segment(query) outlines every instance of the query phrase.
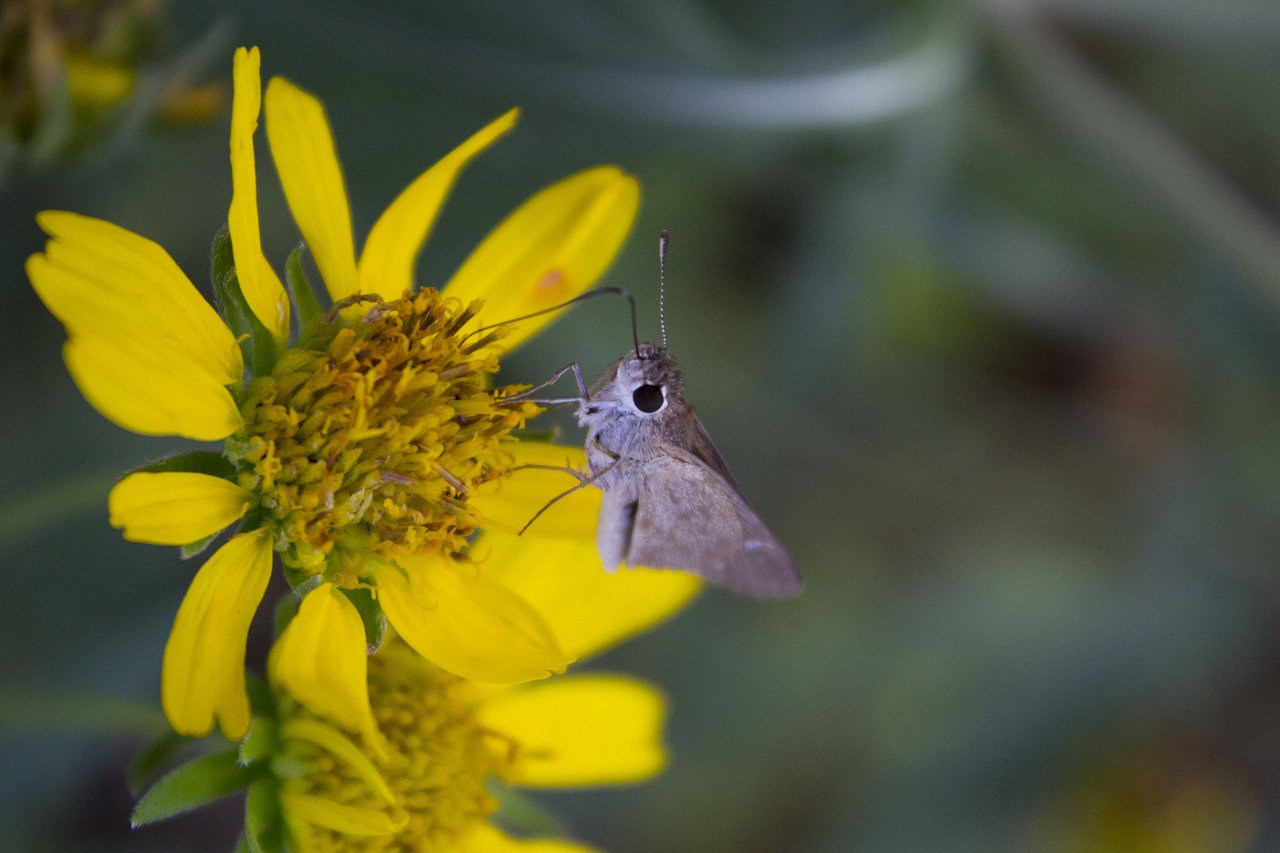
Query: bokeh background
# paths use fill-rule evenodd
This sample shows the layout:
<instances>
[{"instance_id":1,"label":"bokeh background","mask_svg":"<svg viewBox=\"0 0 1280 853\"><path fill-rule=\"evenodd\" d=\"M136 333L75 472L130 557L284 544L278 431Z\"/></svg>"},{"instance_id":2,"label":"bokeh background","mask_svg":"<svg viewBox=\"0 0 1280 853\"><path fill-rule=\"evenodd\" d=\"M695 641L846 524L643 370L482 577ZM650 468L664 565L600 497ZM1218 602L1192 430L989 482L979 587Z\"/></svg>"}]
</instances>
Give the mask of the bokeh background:
<instances>
[{"instance_id":1,"label":"bokeh background","mask_svg":"<svg viewBox=\"0 0 1280 853\"><path fill-rule=\"evenodd\" d=\"M1264 851L1280 849L1280 571L1280 11L1271 0L1026 0L1022 2L697 2L273 2L239 5L173 0L158 20L156 49L141 67L135 97L72 154L8 148L0 202L0 847L25 850L228 851L240 817L237 803L133 833L123 768L155 718L161 646L194 567L171 550L125 543L106 523L105 491L119 473L184 445L128 435L84 403L61 364L62 329L33 297L21 264L43 242L32 216L52 206L104 217L157 240L205 287L209 245L229 203L228 119L214 87L188 121L154 121L155 94L175 73L229 88L232 47L259 44L266 75L284 73L325 100L361 234L402 186L473 131L514 104L525 108L519 129L468 169L421 260L421 282L437 285L506 211L541 186L590 164L615 162L643 180L644 205L633 237L606 281L637 294L643 336L657 336L656 232L671 230L666 327L701 417L754 504L795 554L809 585L798 600L766 604L711 590L680 617L591 665L641 674L670 694L671 769L646 786L536 796L570 834L613 851ZM603 299L581 306L504 364L509 381L537 381L573 359L597 374L630 342L623 305ZM281 260L297 239L272 170L260 159L267 256Z\"/></svg>"}]
</instances>

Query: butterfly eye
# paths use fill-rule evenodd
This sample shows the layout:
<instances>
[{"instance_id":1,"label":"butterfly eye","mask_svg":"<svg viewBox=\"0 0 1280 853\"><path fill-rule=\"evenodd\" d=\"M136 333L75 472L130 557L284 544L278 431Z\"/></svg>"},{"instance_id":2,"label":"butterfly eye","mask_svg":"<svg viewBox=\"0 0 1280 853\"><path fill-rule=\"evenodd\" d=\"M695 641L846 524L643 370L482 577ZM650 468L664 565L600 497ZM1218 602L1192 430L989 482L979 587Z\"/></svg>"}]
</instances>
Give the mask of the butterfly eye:
<instances>
[{"instance_id":1,"label":"butterfly eye","mask_svg":"<svg viewBox=\"0 0 1280 853\"><path fill-rule=\"evenodd\" d=\"M661 386L645 384L638 387L633 393L633 402L638 410L645 413L654 413L661 409L666 401Z\"/></svg>"}]
</instances>

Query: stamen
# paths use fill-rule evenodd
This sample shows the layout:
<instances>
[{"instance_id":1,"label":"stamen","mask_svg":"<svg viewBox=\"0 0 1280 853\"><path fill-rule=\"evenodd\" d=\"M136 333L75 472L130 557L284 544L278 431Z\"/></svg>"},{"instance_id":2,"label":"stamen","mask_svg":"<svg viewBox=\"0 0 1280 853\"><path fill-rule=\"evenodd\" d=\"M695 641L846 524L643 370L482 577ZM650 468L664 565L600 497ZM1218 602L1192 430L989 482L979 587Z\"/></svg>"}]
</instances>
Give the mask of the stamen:
<instances>
[{"instance_id":1,"label":"stamen","mask_svg":"<svg viewBox=\"0 0 1280 853\"><path fill-rule=\"evenodd\" d=\"M380 302L380 297L375 294L355 294L336 301L332 305L322 316L322 322L328 325L333 324L342 310L353 305L369 302Z\"/></svg>"},{"instance_id":2,"label":"stamen","mask_svg":"<svg viewBox=\"0 0 1280 853\"><path fill-rule=\"evenodd\" d=\"M471 491L463 482L440 465L436 463L435 469L440 476L447 482L458 492L464 495L468 495Z\"/></svg>"},{"instance_id":3,"label":"stamen","mask_svg":"<svg viewBox=\"0 0 1280 853\"><path fill-rule=\"evenodd\" d=\"M323 350L290 350L270 376L256 379L247 392L245 427L227 445L243 486L261 493L268 520L282 531L285 564L347 584L358 581L362 554L390 561L424 550L461 551L479 523L465 499L476 485L502 476L511 463L498 446L509 433L539 411L536 405L502 403L515 389L488 387L487 376L498 368L495 354L472 354L501 336L501 330L469 347L455 333L479 303L464 308L430 290L373 305L360 321L337 329ZM359 294L335 304L334 322L341 322L341 309L373 298Z\"/></svg>"}]
</instances>

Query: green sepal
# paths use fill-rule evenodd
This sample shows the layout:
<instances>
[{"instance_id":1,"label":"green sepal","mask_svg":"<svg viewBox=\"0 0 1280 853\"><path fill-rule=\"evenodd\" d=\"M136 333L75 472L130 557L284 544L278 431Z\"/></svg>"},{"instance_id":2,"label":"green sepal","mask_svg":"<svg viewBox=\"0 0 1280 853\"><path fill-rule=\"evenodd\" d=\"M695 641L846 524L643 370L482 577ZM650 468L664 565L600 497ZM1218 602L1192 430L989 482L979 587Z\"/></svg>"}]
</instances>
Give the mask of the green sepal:
<instances>
[{"instance_id":1,"label":"green sepal","mask_svg":"<svg viewBox=\"0 0 1280 853\"><path fill-rule=\"evenodd\" d=\"M278 639L291 622L296 614L302 600L297 595L285 595L277 605L274 614L274 636Z\"/></svg>"},{"instance_id":2,"label":"green sepal","mask_svg":"<svg viewBox=\"0 0 1280 853\"><path fill-rule=\"evenodd\" d=\"M260 505L255 506L251 506L242 519L240 525L240 532L245 533L252 532L262 528L268 526L270 519L269 515L266 509Z\"/></svg>"},{"instance_id":3,"label":"green sepal","mask_svg":"<svg viewBox=\"0 0 1280 853\"><path fill-rule=\"evenodd\" d=\"M255 716L248 734L241 742L239 746L239 761L246 766L252 763L269 757L278 747L278 728L274 720L266 717Z\"/></svg>"},{"instance_id":4,"label":"green sepal","mask_svg":"<svg viewBox=\"0 0 1280 853\"><path fill-rule=\"evenodd\" d=\"M303 598L324 582L323 576L293 567L285 563L283 567L283 572L286 580L299 599Z\"/></svg>"},{"instance_id":5,"label":"green sepal","mask_svg":"<svg viewBox=\"0 0 1280 853\"><path fill-rule=\"evenodd\" d=\"M565 827L551 812L528 796L492 779L486 782L486 788L498 805L493 817L494 821L506 829L518 835L534 837L552 837L565 835Z\"/></svg>"},{"instance_id":6,"label":"green sepal","mask_svg":"<svg viewBox=\"0 0 1280 853\"><path fill-rule=\"evenodd\" d=\"M286 263L286 287L296 309L299 325L302 330L300 338L320 322L323 311L316 297L315 292L306 276L301 264L301 253L304 247L299 245L289 256Z\"/></svg>"},{"instance_id":7,"label":"green sepal","mask_svg":"<svg viewBox=\"0 0 1280 853\"><path fill-rule=\"evenodd\" d=\"M146 744L133 759L126 772L126 780L131 796L139 797L150 783L154 781L164 767L173 764L178 755L197 742L193 739L168 731Z\"/></svg>"},{"instance_id":8,"label":"green sepal","mask_svg":"<svg viewBox=\"0 0 1280 853\"><path fill-rule=\"evenodd\" d=\"M139 801L131 816L131 826L135 828L172 817L245 789L253 782L259 771L240 764L236 749L195 759L163 776Z\"/></svg>"},{"instance_id":9,"label":"green sepal","mask_svg":"<svg viewBox=\"0 0 1280 853\"><path fill-rule=\"evenodd\" d=\"M240 293L236 276L233 250L228 226L224 223L215 234L211 247L210 274L214 297L214 302L220 316L241 344L246 363L251 359L250 343L244 338L252 332L248 318L250 312ZM231 284L234 280L236 284L233 290Z\"/></svg>"},{"instance_id":10,"label":"green sepal","mask_svg":"<svg viewBox=\"0 0 1280 853\"><path fill-rule=\"evenodd\" d=\"M245 823L243 841L250 853L275 853L286 849L284 834L284 824L280 814L278 784L275 779L267 776L257 780L250 786L246 800Z\"/></svg>"},{"instance_id":11,"label":"green sepal","mask_svg":"<svg viewBox=\"0 0 1280 853\"><path fill-rule=\"evenodd\" d=\"M250 709L255 719L260 718L274 719L277 712L274 693L266 682L253 676L246 675L245 682L246 692L250 702Z\"/></svg>"},{"instance_id":12,"label":"green sepal","mask_svg":"<svg viewBox=\"0 0 1280 853\"><path fill-rule=\"evenodd\" d=\"M228 326L240 341L243 357L254 377L270 374L278 356L277 343L273 335L261 322L249 307L241 289L235 267L229 231L225 223L215 235L211 252L211 276L216 304L219 312Z\"/></svg>"},{"instance_id":13,"label":"green sepal","mask_svg":"<svg viewBox=\"0 0 1280 853\"><path fill-rule=\"evenodd\" d=\"M128 473L199 473L234 481L236 472L233 464L221 453L214 451L193 451L169 456L134 469Z\"/></svg>"},{"instance_id":14,"label":"green sepal","mask_svg":"<svg viewBox=\"0 0 1280 853\"><path fill-rule=\"evenodd\" d=\"M365 630L367 647L370 654L376 652L385 641L388 624L386 617L369 589L363 588L341 589L341 591L356 608L360 615Z\"/></svg>"},{"instance_id":15,"label":"green sepal","mask_svg":"<svg viewBox=\"0 0 1280 853\"><path fill-rule=\"evenodd\" d=\"M203 553L216 538L220 535L221 530L198 541L180 546L180 559L184 560L188 560Z\"/></svg>"}]
</instances>

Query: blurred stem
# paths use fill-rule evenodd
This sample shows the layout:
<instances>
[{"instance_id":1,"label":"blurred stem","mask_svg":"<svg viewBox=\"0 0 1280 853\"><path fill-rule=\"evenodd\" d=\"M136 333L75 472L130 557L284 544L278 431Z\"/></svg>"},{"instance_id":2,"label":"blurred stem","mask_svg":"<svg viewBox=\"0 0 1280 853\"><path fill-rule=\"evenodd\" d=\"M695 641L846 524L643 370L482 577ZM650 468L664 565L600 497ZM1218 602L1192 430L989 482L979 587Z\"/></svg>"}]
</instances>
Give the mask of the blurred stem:
<instances>
[{"instance_id":1,"label":"blurred stem","mask_svg":"<svg viewBox=\"0 0 1280 853\"><path fill-rule=\"evenodd\" d=\"M105 163L119 157L124 151L136 147L148 123L156 115L167 86L179 79L195 79L208 69L214 67L229 53L234 28L225 17L218 20L192 45L163 67L150 70L141 75L137 90L130 99L129 106L109 142L101 147L99 161Z\"/></svg>"},{"instance_id":2,"label":"blurred stem","mask_svg":"<svg viewBox=\"0 0 1280 853\"><path fill-rule=\"evenodd\" d=\"M23 496L0 506L0 550L11 548L23 540L79 514L103 507L105 495L119 478L119 473L89 475L72 481L59 483Z\"/></svg>"},{"instance_id":3,"label":"blurred stem","mask_svg":"<svg viewBox=\"0 0 1280 853\"><path fill-rule=\"evenodd\" d=\"M1033 107L1093 155L1156 202L1194 236L1233 261L1249 279L1259 284L1262 297L1280 310L1280 235L1273 222L1136 101L1071 51L1036 17L1003 2L985 5L985 17L998 44L1013 65Z\"/></svg>"},{"instance_id":4,"label":"blurred stem","mask_svg":"<svg viewBox=\"0 0 1280 853\"><path fill-rule=\"evenodd\" d=\"M887 60L855 62L811 73L780 72L746 75L731 71L702 73L635 70L610 63L608 56L595 63L566 60L432 29L404 15L374 12L366 6L336 3L312 4L310 15L294 16L287 6L261 5L253 14L328 55L366 58L372 55L396 61L403 71L458 78L512 95L548 101L635 123L703 127L721 130L792 131L854 127L893 119L950 96L970 79L973 35L953 16L938 22L921 44ZM812 64L804 54L768 56L769 65L783 70Z\"/></svg>"},{"instance_id":5,"label":"blurred stem","mask_svg":"<svg viewBox=\"0 0 1280 853\"><path fill-rule=\"evenodd\" d=\"M160 710L150 705L134 701L94 696L76 695L18 695L5 693L0 695L0 731L33 730L77 730L113 734L155 736L167 731L167 725Z\"/></svg>"},{"instance_id":6,"label":"blurred stem","mask_svg":"<svg viewBox=\"0 0 1280 853\"><path fill-rule=\"evenodd\" d=\"M914 111L954 93L969 79L970 53L966 37L959 27L941 27L921 45L892 59L806 75L748 77L646 72L603 67L595 68L546 63L539 88L601 112L616 112L621 116L646 123L706 126L720 129L795 130L851 127L885 121ZM512 72L526 62L510 62Z\"/></svg>"},{"instance_id":7,"label":"blurred stem","mask_svg":"<svg viewBox=\"0 0 1280 853\"><path fill-rule=\"evenodd\" d=\"M1200 45L1214 41L1230 45L1273 43L1280 34L1280 21L1274 0L1233 0L1229 2L1204 2L1200 0L1165 0L1156 4L1146 0L1040 0L1042 8L1057 16L1083 23L1093 29L1103 29L1116 33L1191 42Z\"/></svg>"}]
</instances>

